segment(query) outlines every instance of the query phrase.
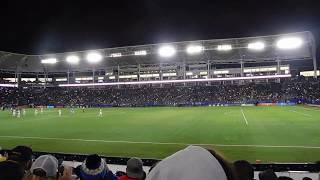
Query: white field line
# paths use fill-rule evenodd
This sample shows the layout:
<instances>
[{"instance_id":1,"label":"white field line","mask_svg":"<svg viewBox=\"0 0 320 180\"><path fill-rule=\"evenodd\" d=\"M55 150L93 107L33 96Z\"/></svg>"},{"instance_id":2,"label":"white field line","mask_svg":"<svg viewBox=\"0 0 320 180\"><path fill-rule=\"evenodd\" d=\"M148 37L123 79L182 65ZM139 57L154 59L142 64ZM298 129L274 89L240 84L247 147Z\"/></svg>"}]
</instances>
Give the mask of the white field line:
<instances>
[{"instance_id":1,"label":"white field line","mask_svg":"<svg viewBox=\"0 0 320 180\"><path fill-rule=\"evenodd\" d=\"M299 107L302 108L306 110L315 111L320 112L320 109L310 108L312 107L308 108L304 107Z\"/></svg>"},{"instance_id":2,"label":"white field line","mask_svg":"<svg viewBox=\"0 0 320 180\"><path fill-rule=\"evenodd\" d=\"M79 139L74 139L60 138L40 137L34 137L14 136L0 136L0 138L17 139L26 139L45 140L50 140L67 141L71 141L90 142L111 143L118 143L137 144L143 144L162 145L181 145L185 146L192 145L209 146L226 147L247 147L266 148L292 148L311 149L320 149L320 147L318 146L304 146L276 145L251 145L231 144L208 144L204 143L194 144L183 143L163 142L148 142L128 141L119 141L103 140L99 140Z\"/></svg>"},{"instance_id":3,"label":"white field line","mask_svg":"<svg viewBox=\"0 0 320 180\"><path fill-rule=\"evenodd\" d=\"M248 122L246 117L242 108L241 107L241 112L244 120L245 120L246 125L248 125Z\"/></svg>"},{"instance_id":4,"label":"white field line","mask_svg":"<svg viewBox=\"0 0 320 180\"><path fill-rule=\"evenodd\" d=\"M298 111L292 110L288 110L291 112L293 112L304 116L311 117L312 117L312 115L304 113Z\"/></svg>"}]
</instances>

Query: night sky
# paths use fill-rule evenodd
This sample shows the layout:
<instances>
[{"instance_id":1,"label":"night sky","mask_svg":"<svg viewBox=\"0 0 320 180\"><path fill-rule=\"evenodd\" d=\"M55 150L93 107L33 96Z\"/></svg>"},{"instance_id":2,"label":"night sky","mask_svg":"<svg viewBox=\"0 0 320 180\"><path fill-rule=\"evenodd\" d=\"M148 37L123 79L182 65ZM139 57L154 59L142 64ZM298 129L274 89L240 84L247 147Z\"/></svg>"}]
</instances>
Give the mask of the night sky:
<instances>
[{"instance_id":1,"label":"night sky","mask_svg":"<svg viewBox=\"0 0 320 180\"><path fill-rule=\"evenodd\" d=\"M263 1L264 0L246 1L237 0L233 1L206 1L194 0L190 1L144 0L130 0L126 1L116 0L94 1L94 0L82 2L69 0L61 1L52 1L48 0L36 1L29 0L17 1L1 1L0 10L0 50L5 51L34 54L84 50L91 49L164 42L235 37L265 35L309 30L315 34L319 45L320 31L320 6L315 1L301 0L297 1L293 0Z\"/></svg>"}]
</instances>

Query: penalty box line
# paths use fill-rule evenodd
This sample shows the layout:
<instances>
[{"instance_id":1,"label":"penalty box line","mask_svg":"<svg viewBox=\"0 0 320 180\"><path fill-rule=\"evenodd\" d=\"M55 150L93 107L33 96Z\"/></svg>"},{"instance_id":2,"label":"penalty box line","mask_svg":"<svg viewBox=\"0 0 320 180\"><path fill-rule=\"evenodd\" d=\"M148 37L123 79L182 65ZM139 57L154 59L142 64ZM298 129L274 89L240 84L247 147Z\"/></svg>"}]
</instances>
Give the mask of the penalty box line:
<instances>
[{"instance_id":1,"label":"penalty box line","mask_svg":"<svg viewBox=\"0 0 320 180\"><path fill-rule=\"evenodd\" d=\"M99 140L79 139L74 139L60 138L42 137L14 136L0 136L0 138L17 139L25 139L44 140L50 140L67 141L71 141L90 142L111 143L118 143L137 144L143 144L162 145L181 145L185 146L192 145L207 146L226 147L247 147L266 148L291 148L310 149L320 149L320 147L318 146L297 146L291 145L293 146L287 145L251 145L231 144L216 144L200 143L196 144L167 142L153 142L125 141L119 141L103 140Z\"/></svg>"},{"instance_id":2,"label":"penalty box line","mask_svg":"<svg viewBox=\"0 0 320 180\"><path fill-rule=\"evenodd\" d=\"M246 117L242 108L241 107L241 112L244 120L245 120L246 125L248 125L248 122Z\"/></svg>"}]
</instances>

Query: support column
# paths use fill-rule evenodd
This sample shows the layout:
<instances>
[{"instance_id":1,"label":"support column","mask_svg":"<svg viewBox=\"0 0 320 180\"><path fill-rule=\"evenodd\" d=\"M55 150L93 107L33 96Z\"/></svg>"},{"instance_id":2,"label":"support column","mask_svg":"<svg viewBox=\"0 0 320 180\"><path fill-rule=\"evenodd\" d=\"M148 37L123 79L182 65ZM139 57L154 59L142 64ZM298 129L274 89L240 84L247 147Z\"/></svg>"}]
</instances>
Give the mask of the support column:
<instances>
[{"instance_id":1,"label":"support column","mask_svg":"<svg viewBox=\"0 0 320 180\"><path fill-rule=\"evenodd\" d=\"M277 59L277 75L280 75L281 73L281 71L280 67L281 63L279 59ZM277 81L279 84L281 80L280 79L279 77L277 80Z\"/></svg>"},{"instance_id":2,"label":"support column","mask_svg":"<svg viewBox=\"0 0 320 180\"><path fill-rule=\"evenodd\" d=\"M243 77L244 75L244 63L242 60L240 63L241 66L240 71L240 76ZM241 85L244 84L244 80L240 80L240 83Z\"/></svg>"},{"instance_id":3,"label":"support column","mask_svg":"<svg viewBox=\"0 0 320 180\"><path fill-rule=\"evenodd\" d=\"M120 68L118 64L117 69L117 82L119 82ZM118 88L120 88L120 85L118 85Z\"/></svg>"},{"instance_id":4,"label":"support column","mask_svg":"<svg viewBox=\"0 0 320 180\"><path fill-rule=\"evenodd\" d=\"M138 81L140 81L140 64L138 64ZM141 87L139 83L138 87L140 88Z\"/></svg>"},{"instance_id":5,"label":"support column","mask_svg":"<svg viewBox=\"0 0 320 180\"><path fill-rule=\"evenodd\" d=\"M159 68L159 73L160 79L162 82L163 79L162 66L160 63ZM164 84L160 83L160 87L163 87L163 85Z\"/></svg>"},{"instance_id":6,"label":"support column","mask_svg":"<svg viewBox=\"0 0 320 180\"><path fill-rule=\"evenodd\" d=\"M183 78L185 81L186 77L186 65L187 64L183 63ZM186 83L184 81L184 86L186 86Z\"/></svg>"},{"instance_id":7,"label":"support column","mask_svg":"<svg viewBox=\"0 0 320 180\"><path fill-rule=\"evenodd\" d=\"M67 79L69 85L70 83L70 71L68 70L67 75Z\"/></svg>"},{"instance_id":8,"label":"support column","mask_svg":"<svg viewBox=\"0 0 320 180\"><path fill-rule=\"evenodd\" d=\"M211 65L209 61L207 61L207 78L209 79L211 75L210 72L211 69L210 66ZM208 81L207 84L209 87L211 85L211 81Z\"/></svg>"}]
</instances>

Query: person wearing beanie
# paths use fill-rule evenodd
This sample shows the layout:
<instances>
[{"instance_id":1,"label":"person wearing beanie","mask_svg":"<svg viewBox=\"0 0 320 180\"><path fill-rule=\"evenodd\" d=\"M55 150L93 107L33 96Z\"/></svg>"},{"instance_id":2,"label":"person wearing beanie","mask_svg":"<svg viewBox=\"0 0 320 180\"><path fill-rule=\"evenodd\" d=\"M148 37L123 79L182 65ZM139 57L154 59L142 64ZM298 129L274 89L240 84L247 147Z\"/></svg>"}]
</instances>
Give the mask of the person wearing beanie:
<instances>
[{"instance_id":1,"label":"person wearing beanie","mask_svg":"<svg viewBox=\"0 0 320 180\"><path fill-rule=\"evenodd\" d=\"M230 175L231 172L226 169L228 165L224 163L221 159L215 156L210 152L206 149L198 146L189 146L182 150L175 153L159 162L150 172L147 176L146 180L194 180L198 179L205 180L230 180L234 179L234 175Z\"/></svg>"},{"instance_id":2,"label":"person wearing beanie","mask_svg":"<svg viewBox=\"0 0 320 180\"><path fill-rule=\"evenodd\" d=\"M0 162L0 179L7 180L22 180L24 176L24 169L19 163L12 161L2 161L4 162Z\"/></svg>"},{"instance_id":3,"label":"person wearing beanie","mask_svg":"<svg viewBox=\"0 0 320 180\"><path fill-rule=\"evenodd\" d=\"M144 180L146 175L144 171L143 170L143 163L141 159L137 158L132 158L127 161L126 175L121 176L119 179L120 180Z\"/></svg>"},{"instance_id":4,"label":"person wearing beanie","mask_svg":"<svg viewBox=\"0 0 320 180\"><path fill-rule=\"evenodd\" d=\"M113 174L112 171L109 170L107 165L105 161L98 155L96 154L92 154L94 155L89 155L83 163L80 168L80 173L79 171L80 179L83 180L118 180L118 177Z\"/></svg>"},{"instance_id":5,"label":"person wearing beanie","mask_svg":"<svg viewBox=\"0 0 320 180\"><path fill-rule=\"evenodd\" d=\"M13 161L19 164L24 170L24 180L27 180L31 178L31 174L30 170L32 163L33 152L31 148L26 146L17 146L8 152L8 161Z\"/></svg>"}]
</instances>

